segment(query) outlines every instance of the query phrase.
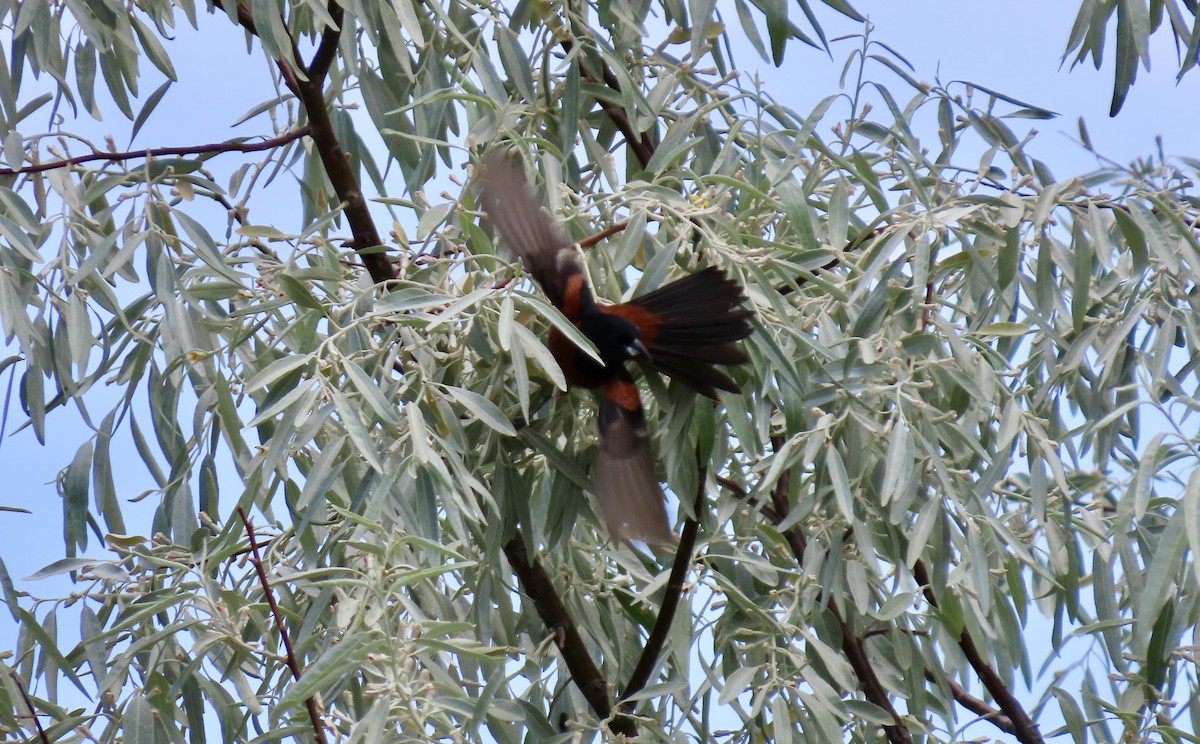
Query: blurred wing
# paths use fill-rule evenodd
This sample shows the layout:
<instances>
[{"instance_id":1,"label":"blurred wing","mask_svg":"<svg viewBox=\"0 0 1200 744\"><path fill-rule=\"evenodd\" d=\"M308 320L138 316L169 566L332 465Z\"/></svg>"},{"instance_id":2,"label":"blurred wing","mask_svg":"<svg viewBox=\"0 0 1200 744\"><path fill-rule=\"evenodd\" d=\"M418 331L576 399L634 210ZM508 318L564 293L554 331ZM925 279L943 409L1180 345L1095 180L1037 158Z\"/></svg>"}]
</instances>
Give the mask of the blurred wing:
<instances>
[{"instance_id":1,"label":"blurred wing","mask_svg":"<svg viewBox=\"0 0 1200 744\"><path fill-rule=\"evenodd\" d=\"M583 286L583 272L576 252L530 188L519 160L499 153L493 153L484 159L477 173L480 203L494 227L511 250L519 256L552 303L565 311L565 301L571 290L571 278L578 276L579 287Z\"/></svg>"},{"instance_id":2,"label":"blurred wing","mask_svg":"<svg viewBox=\"0 0 1200 744\"><path fill-rule=\"evenodd\" d=\"M654 454L647 429L637 387L631 381L614 380L605 385L599 413L600 443L596 482L596 493L602 515L614 540L641 540L653 547L673 544L676 536L670 528L664 503L665 498L656 476Z\"/></svg>"}]
</instances>

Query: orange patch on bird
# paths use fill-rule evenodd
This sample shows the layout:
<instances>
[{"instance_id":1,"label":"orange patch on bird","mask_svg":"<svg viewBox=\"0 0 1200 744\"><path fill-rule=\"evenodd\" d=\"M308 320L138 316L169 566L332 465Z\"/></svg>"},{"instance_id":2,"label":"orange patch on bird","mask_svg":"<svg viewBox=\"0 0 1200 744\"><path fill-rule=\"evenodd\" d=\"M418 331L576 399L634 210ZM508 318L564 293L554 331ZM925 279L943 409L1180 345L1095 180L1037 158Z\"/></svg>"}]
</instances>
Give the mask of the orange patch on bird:
<instances>
[{"instance_id":1,"label":"orange patch on bird","mask_svg":"<svg viewBox=\"0 0 1200 744\"><path fill-rule=\"evenodd\" d=\"M620 304L602 308L602 311L622 317L638 326L644 345L649 346L653 344L662 321L659 315L640 307L628 304Z\"/></svg>"},{"instance_id":2,"label":"orange patch on bird","mask_svg":"<svg viewBox=\"0 0 1200 744\"><path fill-rule=\"evenodd\" d=\"M640 394L637 387L634 383L622 380L611 380L604 385L604 397L628 411L638 411L641 406Z\"/></svg>"},{"instance_id":3,"label":"orange patch on bird","mask_svg":"<svg viewBox=\"0 0 1200 744\"><path fill-rule=\"evenodd\" d=\"M576 321L580 318L582 295L585 285L585 279L581 272L568 276L563 296L563 303L562 312L569 320Z\"/></svg>"}]
</instances>

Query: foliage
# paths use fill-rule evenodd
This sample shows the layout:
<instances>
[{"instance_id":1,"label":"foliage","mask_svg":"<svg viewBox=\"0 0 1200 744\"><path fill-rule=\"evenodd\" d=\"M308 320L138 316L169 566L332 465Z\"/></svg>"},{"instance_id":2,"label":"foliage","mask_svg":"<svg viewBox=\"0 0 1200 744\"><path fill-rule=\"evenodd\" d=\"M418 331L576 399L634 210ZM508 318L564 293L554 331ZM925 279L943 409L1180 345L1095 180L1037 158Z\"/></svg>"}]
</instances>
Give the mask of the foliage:
<instances>
[{"instance_id":1,"label":"foliage","mask_svg":"<svg viewBox=\"0 0 1200 744\"><path fill-rule=\"evenodd\" d=\"M1115 116L1122 108L1140 67L1150 69L1151 60L1150 45L1152 35L1164 28L1170 32L1175 45L1179 79L1194 68L1200 58L1200 20L1195 2L1180 3L1173 0L1083 0L1072 28L1063 59L1072 58L1071 67L1084 63L1089 57L1097 70L1102 65L1110 22L1115 29L1114 86L1110 115Z\"/></svg>"},{"instance_id":2,"label":"foliage","mask_svg":"<svg viewBox=\"0 0 1200 744\"><path fill-rule=\"evenodd\" d=\"M74 406L88 431L60 476L66 557L34 578L70 572L77 590L64 600L33 598L0 568L5 603L19 630L0 683L0 727L45 741L497 740L568 741L604 730L658 740L954 741L969 735L1039 742L1061 723L1075 741L1197 740L1195 551L1200 548L1200 439L1187 426L1196 401L1200 251L1194 162L1153 161L1057 180L1020 125L1050 112L991 91L919 83L900 55L863 33L845 41L861 82L802 114L731 73L733 49L747 46L775 64L830 43L811 4L738 2L722 17L711 3L518 4L253 2L215 6L268 56L281 86L259 108L275 126L260 139L135 153L101 151L59 129L32 134L38 111L100 114L99 89L139 130L171 84L170 28L198 21L194 3L143 0L132 13L113 3L13 4L3 9L9 66L0 89L8 169L0 175L0 323L15 353L0 364L17 386L29 435L60 447L80 436L58 410ZM684 535L674 556L610 544L586 499L595 445L589 393L566 391L542 331L565 322L496 246L474 207L469 165L497 141L513 144L584 252L599 295L614 300L711 263L743 281L758 318L747 365L732 372L745 392L715 406L660 378L644 379L645 402ZM152 537L125 519L128 467L110 456L114 437L131 437L154 484ZM246 208L281 170L300 172L292 223L249 224ZM264 152L218 177L211 158ZM143 97L146 60L167 80ZM54 93L37 97L27 74L51 78ZM60 640L65 622L79 622L79 643ZM861 21L848 4L826 0L834 12ZM396 220L386 246L376 224Z\"/></svg>"}]
</instances>

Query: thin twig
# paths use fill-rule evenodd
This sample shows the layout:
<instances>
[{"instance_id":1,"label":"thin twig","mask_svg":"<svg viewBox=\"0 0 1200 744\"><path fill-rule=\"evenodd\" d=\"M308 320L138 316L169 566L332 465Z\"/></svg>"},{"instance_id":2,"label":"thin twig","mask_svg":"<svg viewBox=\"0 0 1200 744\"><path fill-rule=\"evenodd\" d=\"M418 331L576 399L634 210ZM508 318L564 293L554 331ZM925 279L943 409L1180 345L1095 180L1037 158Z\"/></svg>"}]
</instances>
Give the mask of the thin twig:
<instances>
[{"instance_id":1,"label":"thin twig","mask_svg":"<svg viewBox=\"0 0 1200 744\"><path fill-rule=\"evenodd\" d=\"M774 506L764 502L756 496L750 494L740 485L725 476L719 475L715 477L717 484L732 492L736 499L744 502L753 508L757 508L774 523L782 521L786 514L781 515L776 512Z\"/></svg>"},{"instance_id":2,"label":"thin twig","mask_svg":"<svg viewBox=\"0 0 1200 744\"><path fill-rule=\"evenodd\" d=\"M998 674L984 658L976 646L968 629L963 626L958 641L959 647L983 684L1004 714L1009 717L1012 728L1009 732L1024 744L1042 744L1044 740L1038 728ZM935 610L939 606L936 595L933 590L927 568L919 559L913 566L913 575L921 586L926 600Z\"/></svg>"},{"instance_id":3,"label":"thin twig","mask_svg":"<svg viewBox=\"0 0 1200 744\"><path fill-rule=\"evenodd\" d=\"M275 622L279 630L282 643L285 649L287 664L295 680L301 679L301 670L295 655L288 631L283 619L282 613L276 601L262 562L253 526L244 509L238 504L236 511L244 524L250 544L252 556L250 559L254 567ZM316 739L319 744L326 744L327 742L318 707L315 697L308 697L305 703Z\"/></svg>"},{"instance_id":4,"label":"thin twig","mask_svg":"<svg viewBox=\"0 0 1200 744\"><path fill-rule=\"evenodd\" d=\"M275 148L310 134L312 128L305 126L282 135L257 142L227 142L185 146L153 148L113 153L97 152L85 155L26 166L14 169L0 168L0 176L20 175L42 172L95 161L117 162L139 158L212 154L218 154L228 152L254 152Z\"/></svg>"},{"instance_id":5,"label":"thin twig","mask_svg":"<svg viewBox=\"0 0 1200 744\"><path fill-rule=\"evenodd\" d=\"M926 283L924 303L922 307L921 322L921 332L927 331L931 318L931 310L933 305L934 283L930 281Z\"/></svg>"},{"instance_id":6,"label":"thin twig","mask_svg":"<svg viewBox=\"0 0 1200 744\"><path fill-rule=\"evenodd\" d=\"M697 516L685 520L682 532L657 618L638 661L621 695L621 710L631 714L637 703L627 700L643 689L648 681L667 639L684 589L687 570L691 564L699 526L698 518L703 504L704 487L707 471L703 468L699 472L699 482L695 501L694 512Z\"/></svg>"},{"instance_id":7,"label":"thin twig","mask_svg":"<svg viewBox=\"0 0 1200 744\"><path fill-rule=\"evenodd\" d=\"M21 696L30 712L30 716L41 741L45 744L50 744L50 740L41 725L35 708L24 686L15 671L10 669L9 674L19 691Z\"/></svg>"},{"instance_id":8,"label":"thin twig","mask_svg":"<svg viewBox=\"0 0 1200 744\"><path fill-rule=\"evenodd\" d=\"M611 733L632 737L638 733L634 720L620 711L614 713L607 682L593 661L576 626L566 609L551 579L539 562L530 560L522 537L519 533L503 547L510 565L520 581L522 591L530 598L543 623L555 638L556 645L575 683L599 718L606 721Z\"/></svg>"},{"instance_id":9,"label":"thin twig","mask_svg":"<svg viewBox=\"0 0 1200 744\"><path fill-rule=\"evenodd\" d=\"M617 233L622 231L627 228L629 224L629 220L625 220L613 224L606 228L590 236L579 241L578 244L581 248L588 248Z\"/></svg>"}]
</instances>

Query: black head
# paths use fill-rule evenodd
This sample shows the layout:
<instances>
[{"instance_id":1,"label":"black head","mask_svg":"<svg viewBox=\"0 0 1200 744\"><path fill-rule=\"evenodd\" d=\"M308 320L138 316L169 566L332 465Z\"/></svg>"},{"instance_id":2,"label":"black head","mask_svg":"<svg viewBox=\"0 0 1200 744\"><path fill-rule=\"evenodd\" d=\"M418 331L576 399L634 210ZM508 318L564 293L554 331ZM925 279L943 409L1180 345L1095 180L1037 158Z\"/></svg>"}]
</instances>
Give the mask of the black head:
<instances>
[{"instance_id":1,"label":"black head","mask_svg":"<svg viewBox=\"0 0 1200 744\"><path fill-rule=\"evenodd\" d=\"M583 334L589 338L598 350L607 370L617 369L627 360L649 361L650 356L642 340L640 331L634 323L623 317L603 312L587 313L581 320L579 327Z\"/></svg>"}]
</instances>

